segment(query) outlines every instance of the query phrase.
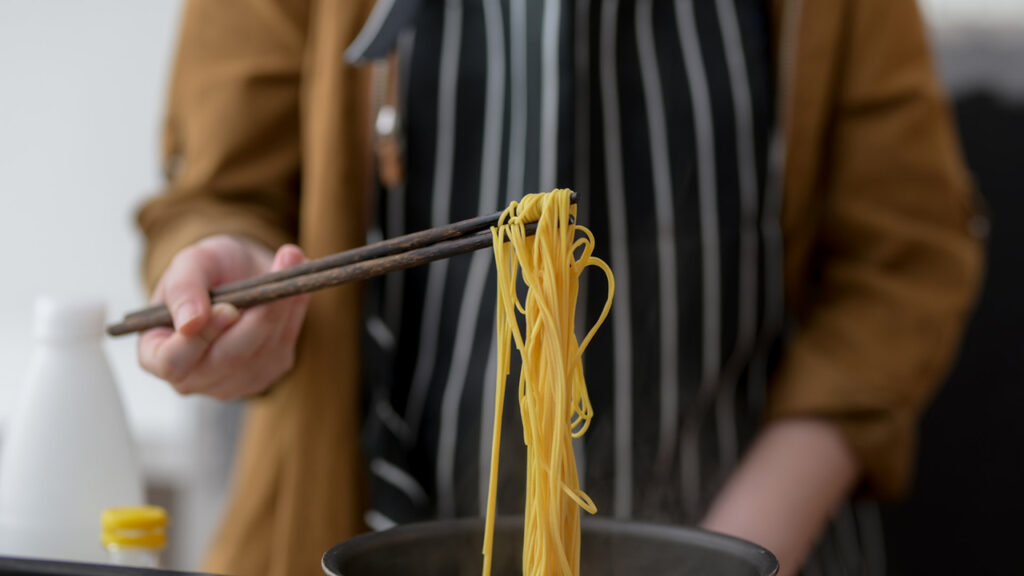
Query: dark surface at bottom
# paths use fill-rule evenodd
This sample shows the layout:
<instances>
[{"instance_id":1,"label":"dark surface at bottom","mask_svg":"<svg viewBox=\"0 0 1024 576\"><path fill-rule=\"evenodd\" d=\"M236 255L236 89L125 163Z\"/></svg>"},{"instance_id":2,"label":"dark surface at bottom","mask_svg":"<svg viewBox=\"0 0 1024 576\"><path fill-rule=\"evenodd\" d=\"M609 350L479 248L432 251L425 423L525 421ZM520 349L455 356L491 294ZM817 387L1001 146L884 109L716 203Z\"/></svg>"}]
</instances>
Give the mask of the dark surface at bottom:
<instances>
[{"instance_id":1,"label":"dark surface at bottom","mask_svg":"<svg viewBox=\"0 0 1024 576\"><path fill-rule=\"evenodd\" d=\"M0 576L168 576L202 576L198 574L97 564L59 562L39 559L0 557Z\"/></svg>"}]
</instances>

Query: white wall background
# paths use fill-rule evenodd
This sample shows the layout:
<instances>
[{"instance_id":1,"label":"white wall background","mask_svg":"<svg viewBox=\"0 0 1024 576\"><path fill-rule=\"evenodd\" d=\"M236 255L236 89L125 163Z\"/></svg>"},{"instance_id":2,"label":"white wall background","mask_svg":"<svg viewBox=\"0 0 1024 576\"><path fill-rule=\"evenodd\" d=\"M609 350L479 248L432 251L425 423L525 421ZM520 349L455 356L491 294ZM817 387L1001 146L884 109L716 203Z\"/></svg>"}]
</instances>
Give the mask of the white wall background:
<instances>
[{"instance_id":1,"label":"white wall background","mask_svg":"<svg viewBox=\"0 0 1024 576\"><path fill-rule=\"evenodd\" d=\"M38 294L99 296L107 302L109 319L146 303L139 273L140 240L133 214L142 199L160 187L159 132L167 76L176 37L181 0L0 0L0 375L0 433L14 406L30 353L32 304ZM213 528L227 458L215 457L218 446L198 438L222 412L206 400L180 398L168 386L143 372L135 362L135 337L107 340L107 350L119 382L147 474L153 483L177 491L173 563L181 567L196 567L205 540Z\"/></svg>"},{"instance_id":2,"label":"white wall background","mask_svg":"<svg viewBox=\"0 0 1024 576\"><path fill-rule=\"evenodd\" d=\"M3 280L0 284L0 421L6 417L29 354L32 306L37 294L100 296L108 302L110 317L146 302L137 269L141 251L132 212L144 195L158 189L160 179L157 138L166 72L174 41L179 0L92 0L88 2L1 0L0 5L0 244ZM134 360L134 338L109 340L109 352L121 382L133 422L140 429L173 428L178 402L174 393L141 371Z\"/></svg>"},{"instance_id":3,"label":"white wall background","mask_svg":"<svg viewBox=\"0 0 1024 576\"><path fill-rule=\"evenodd\" d=\"M1014 34L1024 28L1024 3L1019 0L919 0L929 22L944 33L964 34L976 32L987 34Z\"/></svg>"},{"instance_id":4,"label":"white wall background","mask_svg":"<svg viewBox=\"0 0 1024 576\"><path fill-rule=\"evenodd\" d=\"M141 199L160 187L158 152L159 124L181 0L0 0L0 432L16 397L29 354L32 303L37 294L86 294L106 299L110 318L145 303L138 272L140 241L132 216ZM196 447L205 445L201 430L223 414L204 401L181 398L139 369L134 358L134 337L108 341L108 350L121 383L132 426L143 448L143 459L151 475L192 488L197 495L177 524L188 528L178 542L185 550L178 563L193 567L216 512L218 475L209 471L225 463ZM1024 0L927 0L923 3L940 42L966 37L981 45L1013 45L1024 36ZM1009 65L982 78L1021 76L1020 53L1016 52Z\"/></svg>"},{"instance_id":5,"label":"white wall background","mask_svg":"<svg viewBox=\"0 0 1024 576\"><path fill-rule=\"evenodd\" d=\"M932 29L933 45L938 59L940 72L949 92L957 94L981 89L1008 100L1024 101L1024 0L921 0L928 22Z\"/></svg>"}]
</instances>

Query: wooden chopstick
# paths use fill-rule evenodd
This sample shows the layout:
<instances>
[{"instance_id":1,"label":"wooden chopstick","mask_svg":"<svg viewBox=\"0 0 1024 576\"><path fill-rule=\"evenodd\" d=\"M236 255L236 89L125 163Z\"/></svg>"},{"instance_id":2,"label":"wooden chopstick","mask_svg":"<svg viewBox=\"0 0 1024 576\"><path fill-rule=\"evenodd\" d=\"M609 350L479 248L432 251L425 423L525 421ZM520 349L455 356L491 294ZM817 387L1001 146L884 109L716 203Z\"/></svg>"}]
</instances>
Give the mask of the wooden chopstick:
<instances>
[{"instance_id":1,"label":"wooden chopstick","mask_svg":"<svg viewBox=\"0 0 1024 576\"><path fill-rule=\"evenodd\" d=\"M211 304L230 303L241 310L278 299L363 280L491 246L492 236L489 228L496 224L501 211L447 225L409 234L335 254L271 273L223 285L211 290ZM159 304L127 314L121 322L107 327L107 333L113 337L160 327L173 327L171 314L165 305ZM536 233L536 222L525 225L527 234ZM575 203L577 195L573 193L570 200Z\"/></svg>"},{"instance_id":2,"label":"wooden chopstick","mask_svg":"<svg viewBox=\"0 0 1024 576\"><path fill-rule=\"evenodd\" d=\"M212 304L229 303L240 309L244 309L275 300L367 279L395 271L407 269L438 260L492 246L492 233L487 230L451 240L444 241L407 251L314 272L308 274L259 283L223 294L211 296ZM107 333L116 336L147 330L152 328L173 326L173 319L165 305L155 312L129 314L121 322L107 327ZM536 222L526 225L527 234L536 233ZM270 274L256 278L266 278Z\"/></svg>"},{"instance_id":3,"label":"wooden chopstick","mask_svg":"<svg viewBox=\"0 0 1024 576\"><path fill-rule=\"evenodd\" d=\"M221 285L211 290L211 299L217 297L286 279L297 277L404 252L485 230L495 225L502 211L465 220L400 236L327 256L274 272ZM166 307L161 303L126 314L124 321L138 317L156 314L162 317L166 314ZM576 203L577 195L574 191L570 197L570 203Z\"/></svg>"}]
</instances>

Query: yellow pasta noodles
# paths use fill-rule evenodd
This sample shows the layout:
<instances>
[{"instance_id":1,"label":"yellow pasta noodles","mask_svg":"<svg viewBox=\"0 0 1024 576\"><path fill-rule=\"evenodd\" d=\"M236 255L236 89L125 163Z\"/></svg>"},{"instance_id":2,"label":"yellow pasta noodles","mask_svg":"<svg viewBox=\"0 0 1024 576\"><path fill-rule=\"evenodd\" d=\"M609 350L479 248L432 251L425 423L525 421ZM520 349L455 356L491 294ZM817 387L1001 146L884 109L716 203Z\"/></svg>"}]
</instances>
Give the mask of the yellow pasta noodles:
<instances>
[{"instance_id":1,"label":"yellow pasta noodles","mask_svg":"<svg viewBox=\"0 0 1024 576\"><path fill-rule=\"evenodd\" d=\"M608 264L592 255L595 240L589 230L575 224L576 206L570 202L571 190L559 189L547 194L533 194L509 205L492 231L497 273L497 367L492 456L484 546L483 575L489 576L491 567L502 409L512 341L523 359L519 382L519 398L527 456L527 472L523 559L523 575L578 575L580 551L580 507L592 514L596 512L595 504L580 488L571 439L584 435L593 415L583 374L581 355L609 311L614 291L614 279ZM608 296L599 319L580 343L575 332L576 302L581 272L591 265L603 270L608 280ZM515 287L520 276L527 287L525 302L520 300ZM529 222L537 222L536 234L528 237L525 226ZM519 317L525 317L524 330L520 331Z\"/></svg>"}]
</instances>

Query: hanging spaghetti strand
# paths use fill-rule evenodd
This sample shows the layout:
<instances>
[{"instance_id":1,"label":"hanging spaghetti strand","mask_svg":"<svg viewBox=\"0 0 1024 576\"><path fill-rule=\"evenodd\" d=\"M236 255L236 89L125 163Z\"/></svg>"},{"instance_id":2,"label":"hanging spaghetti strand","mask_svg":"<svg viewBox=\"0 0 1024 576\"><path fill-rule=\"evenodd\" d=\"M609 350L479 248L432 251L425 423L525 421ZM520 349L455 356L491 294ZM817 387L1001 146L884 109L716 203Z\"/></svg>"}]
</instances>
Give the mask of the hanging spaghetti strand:
<instances>
[{"instance_id":1,"label":"hanging spaghetti strand","mask_svg":"<svg viewBox=\"0 0 1024 576\"><path fill-rule=\"evenodd\" d=\"M502 412L506 380L509 376L511 348L513 342L522 359L518 395L523 425L523 440L527 447L527 472L523 546L523 574L531 576L561 575L578 576L580 552L580 509L596 514L596 505L581 489L571 440L581 437L589 427L593 414L582 368L582 354L609 313L614 291L614 277L608 264L593 256L594 238L589 230L576 224L576 206L570 203L570 189L559 189L547 194L533 194L509 205L492 231L497 277L497 362L494 428L483 554L483 576L489 576L491 569ZM575 317L580 275L591 265L605 273L608 283L608 296L598 320L580 343L575 332ZM516 287L520 276L527 288L524 302L520 300ZM525 222L538 222L535 236L526 236Z\"/></svg>"}]
</instances>

